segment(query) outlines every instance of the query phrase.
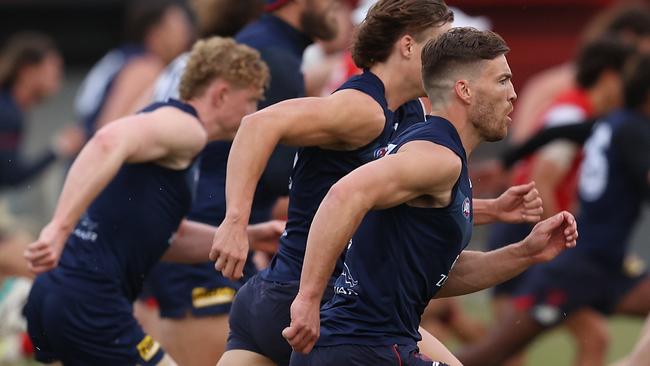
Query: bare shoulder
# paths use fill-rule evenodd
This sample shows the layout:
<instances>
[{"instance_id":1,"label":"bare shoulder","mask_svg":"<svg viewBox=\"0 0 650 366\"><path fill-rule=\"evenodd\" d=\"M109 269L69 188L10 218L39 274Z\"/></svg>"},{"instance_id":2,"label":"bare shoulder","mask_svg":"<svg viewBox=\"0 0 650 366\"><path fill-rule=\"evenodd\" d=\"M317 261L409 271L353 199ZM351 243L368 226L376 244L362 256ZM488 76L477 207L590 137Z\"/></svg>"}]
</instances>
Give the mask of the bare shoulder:
<instances>
[{"instance_id":1,"label":"bare shoulder","mask_svg":"<svg viewBox=\"0 0 650 366\"><path fill-rule=\"evenodd\" d=\"M154 129L157 127L162 133L175 134L174 138L189 141L194 141L198 144L204 145L207 141L207 133L199 119L190 114L173 107L162 107L151 112L142 114L143 118L147 118Z\"/></svg>"},{"instance_id":2,"label":"bare shoulder","mask_svg":"<svg viewBox=\"0 0 650 366\"><path fill-rule=\"evenodd\" d=\"M408 160L412 164L416 164L416 168L421 170L422 174L430 175L434 181L443 183L443 185L448 184L454 185L461 173L462 167L462 163L461 159L455 152L444 146L429 141L419 140L415 140L407 143L400 148L396 155L403 154L404 160Z\"/></svg>"},{"instance_id":3,"label":"bare shoulder","mask_svg":"<svg viewBox=\"0 0 650 366\"><path fill-rule=\"evenodd\" d=\"M384 123L385 119L384 111L377 101L369 95L358 90L352 89L345 89L336 92L327 97L328 103L339 110L354 113L357 117L367 119L373 121L379 121Z\"/></svg>"}]
</instances>

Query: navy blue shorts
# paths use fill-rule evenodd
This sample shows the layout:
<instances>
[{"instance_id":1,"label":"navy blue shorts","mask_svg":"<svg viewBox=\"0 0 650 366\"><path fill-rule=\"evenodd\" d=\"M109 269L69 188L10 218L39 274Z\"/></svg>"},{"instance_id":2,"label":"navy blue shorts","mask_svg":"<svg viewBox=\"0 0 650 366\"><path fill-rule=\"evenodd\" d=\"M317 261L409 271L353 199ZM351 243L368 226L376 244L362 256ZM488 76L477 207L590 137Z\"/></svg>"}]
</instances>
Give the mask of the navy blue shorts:
<instances>
[{"instance_id":1,"label":"navy blue shorts","mask_svg":"<svg viewBox=\"0 0 650 366\"><path fill-rule=\"evenodd\" d=\"M290 360L292 350L290 346L282 336L282 332L290 323L290 307L299 289L299 281L283 283L264 280L259 274L252 277L238 292L233 303L229 319L230 331L226 348L230 350L239 349L251 351L265 356L273 361L278 365L288 365ZM333 294L332 286L328 286L323 302L329 300Z\"/></svg>"},{"instance_id":2,"label":"navy blue shorts","mask_svg":"<svg viewBox=\"0 0 650 366\"><path fill-rule=\"evenodd\" d=\"M410 346L405 345L375 346L351 345L341 345L337 346L330 346L316 347L307 355L296 353L292 353L290 364L292 366L327 366L331 365L344 366L365 366L369 365L378 366L446 366L446 364L434 361L419 352L418 348L414 345Z\"/></svg>"},{"instance_id":3,"label":"navy blue shorts","mask_svg":"<svg viewBox=\"0 0 650 366\"><path fill-rule=\"evenodd\" d=\"M544 326L552 326L560 322L571 313L583 307L590 307L606 315L611 314L623 297L642 281L648 279L647 273L642 269L632 270L624 268L614 268L576 249L564 252L552 262L532 268L529 276L516 291L514 297L515 307L521 310L528 311L537 322Z\"/></svg>"},{"instance_id":4,"label":"navy blue shorts","mask_svg":"<svg viewBox=\"0 0 650 366\"><path fill-rule=\"evenodd\" d=\"M490 250L498 249L507 245L521 241L531 232L533 226L529 224L514 224L496 223L491 225L488 232L487 247ZM503 296L511 296L517 287L523 282L524 282L529 272L525 271L520 274L507 281L494 286L492 290L492 294L494 297Z\"/></svg>"},{"instance_id":5,"label":"navy blue shorts","mask_svg":"<svg viewBox=\"0 0 650 366\"><path fill-rule=\"evenodd\" d=\"M149 286L152 294L158 302L161 317L178 319L184 317L189 313L197 317L228 314L236 293L246 281L256 273L253 263L249 260L246 265L243 279L236 281L231 281L215 270L213 262L209 262L191 265L185 264L166 263L162 262L157 264L148 275L145 284Z\"/></svg>"},{"instance_id":6,"label":"navy blue shorts","mask_svg":"<svg viewBox=\"0 0 650 366\"><path fill-rule=\"evenodd\" d=\"M226 348L228 350L239 349L251 351L265 356L279 365L288 365L291 355L292 348L283 337L281 333L290 323L290 306L298 292L300 282L286 283L271 282L265 280L258 274L250 279L238 292L233 303L229 319L230 331Z\"/></svg>"},{"instance_id":7,"label":"navy blue shorts","mask_svg":"<svg viewBox=\"0 0 650 366\"><path fill-rule=\"evenodd\" d=\"M109 293L97 290L91 285L84 291L68 289L66 281L53 280L49 272L37 278L31 290L24 312L28 325L28 332L35 349L35 357L39 362L48 363L59 361L66 365L155 365L163 358L164 353L160 345L149 336L145 334L133 316L132 304L118 291Z\"/></svg>"}]
</instances>

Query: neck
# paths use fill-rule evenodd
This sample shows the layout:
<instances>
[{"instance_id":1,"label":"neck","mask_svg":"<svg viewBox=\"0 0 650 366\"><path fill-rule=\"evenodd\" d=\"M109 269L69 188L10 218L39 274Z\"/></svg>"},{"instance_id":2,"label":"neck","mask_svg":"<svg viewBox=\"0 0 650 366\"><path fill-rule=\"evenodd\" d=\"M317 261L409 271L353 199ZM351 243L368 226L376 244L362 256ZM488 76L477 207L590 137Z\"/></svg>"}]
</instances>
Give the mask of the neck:
<instances>
[{"instance_id":1,"label":"neck","mask_svg":"<svg viewBox=\"0 0 650 366\"><path fill-rule=\"evenodd\" d=\"M233 136L223 129L220 123L210 123L209 121L217 120L216 113L213 108L209 108L209 101L204 98L194 98L185 102L196 110L199 120L208 134L208 139L210 142L217 141L228 141L232 140Z\"/></svg>"},{"instance_id":2,"label":"neck","mask_svg":"<svg viewBox=\"0 0 650 366\"><path fill-rule=\"evenodd\" d=\"M447 106L433 106L431 113L431 115L441 117L446 119L454 126L458 133L466 153L468 160L475 148L483 141L471 122L470 124L466 111L460 106L449 105Z\"/></svg>"},{"instance_id":3,"label":"neck","mask_svg":"<svg viewBox=\"0 0 650 366\"><path fill-rule=\"evenodd\" d=\"M369 70L380 79L384 85L385 89L385 96L390 110L394 111L403 104L413 99L424 96L424 93L413 86L408 79L404 77L403 71L400 71L399 68L389 62L375 64Z\"/></svg>"},{"instance_id":4,"label":"neck","mask_svg":"<svg viewBox=\"0 0 650 366\"><path fill-rule=\"evenodd\" d=\"M11 89L11 93L12 97L18 106L23 112L29 109L36 103L37 99L35 95L29 86L24 84L19 81L14 84L14 85Z\"/></svg>"},{"instance_id":5,"label":"neck","mask_svg":"<svg viewBox=\"0 0 650 366\"><path fill-rule=\"evenodd\" d=\"M300 25L300 12L298 8L298 4L294 2L290 2L272 13L275 16L281 19L290 25L297 30L303 32L302 28Z\"/></svg>"}]
</instances>

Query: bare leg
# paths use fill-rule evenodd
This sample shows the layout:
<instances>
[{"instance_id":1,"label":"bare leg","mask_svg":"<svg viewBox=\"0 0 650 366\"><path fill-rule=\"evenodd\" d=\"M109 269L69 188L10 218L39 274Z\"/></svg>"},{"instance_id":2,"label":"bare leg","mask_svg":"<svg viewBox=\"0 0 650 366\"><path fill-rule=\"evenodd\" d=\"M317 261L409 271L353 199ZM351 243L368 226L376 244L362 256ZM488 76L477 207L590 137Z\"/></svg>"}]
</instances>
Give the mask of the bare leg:
<instances>
[{"instance_id":1,"label":"bare leg","mask_svg":"<svg viewBox=\"0 0 650 366\"><path fill-rule=\"evenodd\" d=\"M156 366L177 366L177 363L168 355L170 354L165 354L162 360L156 364L158 365Z\"/></svg>"},{"instance_id":2,"label":"bare leg","mask_svg":"<svg viewBox=\"0 0 650 366\"><path fill-rule=\"evenodd\" d=\"M641 332L639 340L635 346L632 352L625 358L617 362L612 366L650 366L650 314L646 319L645 324Z\"/></svg>"},{"instance_id":3,"label":"bare leg","mask_svg":"<svg viewBox=\"0 0 650 366\"><path fill-rule=\"evenodd\" d=\"M495 322L498 323L507 317L507 315L515 311L512 304L512 297L504 295L499 295L494 298L492 303L495 316ZM522 350L508 359L504 364L504 366L523 366L525 361L525 350Z\"/></svg>"},{"instance_id":4,"label":"bare leg","mask_svg":"<svg viewBox=\"0 0 650 366\"><path fill-rule=\"evenodd\" d=\"M145 333L149 335L155 340L161 339L160 334L160 322L159 313L158 309L148 305L143 301L137 299L134 304L134 316L143 329Z\"/></svg>"},{"instance_id":5,"label":"bare leg","mask_svg":"<svg viewBox=\"0 0 650 366\"><path fill-rule=\"evenodd\" d=\"M33 274L29 270L27 263L23 256L24 251L31 240L29 235L22 233L16 233L3 239L0 243L0 277L5 276L13 276L33 278Z\"/></svg>"},{"instance_id":6,"label":"bare leg","mask_svg":"<svg viewBox=\"0 0 650 366\"><path fill-rule=\"evenodd\" d=\"M251 365L260 366L276 366L274 362L264 356L261 355L254 352L243 350L229 350L224 353L221 358L217 364L217 366L247 366Z\"/></svg>"},{"instance_id":7,"label":"bare leg","mask_svg":"<svg viewBox=\"0 0 650 366\"><path fill-rule=\"evenodd\" d=\"M650 277L647 277L641 281L631 290L625 295L617 305L615 309L616 313L628 315L645 317L650 311Z\"/></svg>"},{"instance_id":8,"label":"bare leg","mask_svg":"<svg viewBox=\"0 0 650 366\"><path fill-rule=\"evenodd\" d=\"M606 320L599 313L589 308L584 308L570 315L565 322L568 329L575 340L577 345L576 359L574 363L577 366L601 366L605 364L607 349L609 342Z\"/></svg>"},{"instance_id":9,"label":"bare leg","mask_svg":"<svg viewBox=\"0 0 650 366\"><path fill-rule=\"evenodd\" d=\"M214 366L225 351L226 342L229 329L228 322L228 315L224 315L200 317L195 317L191 315L181 319L175 319L161 318L160 323L161 338L159 338L162 346L180 364L184 366Z\"/></svg>"},{"instance_id":10,"label":"bare leg","mask_svg":"<svg viewBox=\"0 0 650 366\"><path fill-rule=\"evenodd\" d=\"M443 362L451 366L463 366L457 358L437 339L421 327L418 329L423 339L417 344L420 352L435 361Z\"/></svg>"},{"instance_id":11,"label":"bare leg","mask_svg":"<svg viewBox=\"0 0 650 366\"><path fill-rule=\"evenodd\" d=\"M527 312L519 311L513 311L507 315L500 321L494 325L488 335L479 342L470 345L464 348L457 353L458 358L464 366L496 366L501 365L511 357L519 352L533 340L538 335L546 329L535 321Z\"/></svg>"}]
</instances>

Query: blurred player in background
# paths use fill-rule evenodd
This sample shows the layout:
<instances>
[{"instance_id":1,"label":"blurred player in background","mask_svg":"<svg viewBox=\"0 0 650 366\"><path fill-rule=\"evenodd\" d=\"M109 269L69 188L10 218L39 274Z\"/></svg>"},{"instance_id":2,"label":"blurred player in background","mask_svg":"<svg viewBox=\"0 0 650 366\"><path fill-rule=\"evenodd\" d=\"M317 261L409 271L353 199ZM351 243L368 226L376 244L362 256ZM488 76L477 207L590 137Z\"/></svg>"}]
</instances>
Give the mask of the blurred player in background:
<instances>
[{"instance_id":1,"label":"blurred player in background","mask_svg":"<svg viewBox=\"0 0 650 366\"><path fill-rule=\"evenodd\" d=\"M633 52L633 48L614 36L608 36L588 42L579 53L575 61L576 73L576 85L560 94L549 108L541 116L537 123L540 129L569 124L602 116L621 106L622 102L622 72L626 61ZM540 152L516 166L514 172L514 184L523 183L531 180L535 182L544 206L544 217L549 217L561 211L576 212L577 198L576 188L578 172L582 158L581 145L565 141L557 141L543 148ZM566 323L578 346L575 365L582 366L604 365L608 340L605 320L590 308L575 313ZM490 228L487 247L494 250L505 243L520 241L529 233L532 227L527 224L510 225L506 224L495 224ZM523 282L527 271L515 278L496 286L493 293L497 322L512 311L511 306L512 295L517 286ZM520 365L523 360L513 361Z\"/></svg>"},{"instance_id":2,"label":"blurred player in background","mask_svg":"<svg viewBox=\"0 0 650 366\"><path fill-rule=\"evenodd\" d=\"M84 80L78 92L75 104L77 117L81 123L87 138L91 138L95 131L107 123L130 113L138 107L134 104L167 64L188 47L193 36L192 26L186 9L173 0L139 0L128 3L125 19L125 42L119 47L110 51L94 65Z\"/></svg>"},{"instance_id":3,"label":"blurred player in background","mask_svg":"<svg viewBox=\"0 0 650 366\"><path fill-rule=\"evenodd\" d=\"M641 205L647 197L650 178L650 57L646 55L635 59L626 67L624 87L624 108L613 112L598 121L584 148L585 154L579 181L580 213L578 219L581 231L577 249L560 255L554 262L533 268L525 280L515 290L515 310L493 326L490 334L477 344L459 352L459 358L465 366L482 365L500 365L510 356L524 347L538 335L563 321L580 308L589 307L606 315L614 313L645 317L650 311L650 279L642 266L628 266L625 260L628 249L630 233L640 216Z\"/></svg>"}]
</instances>

